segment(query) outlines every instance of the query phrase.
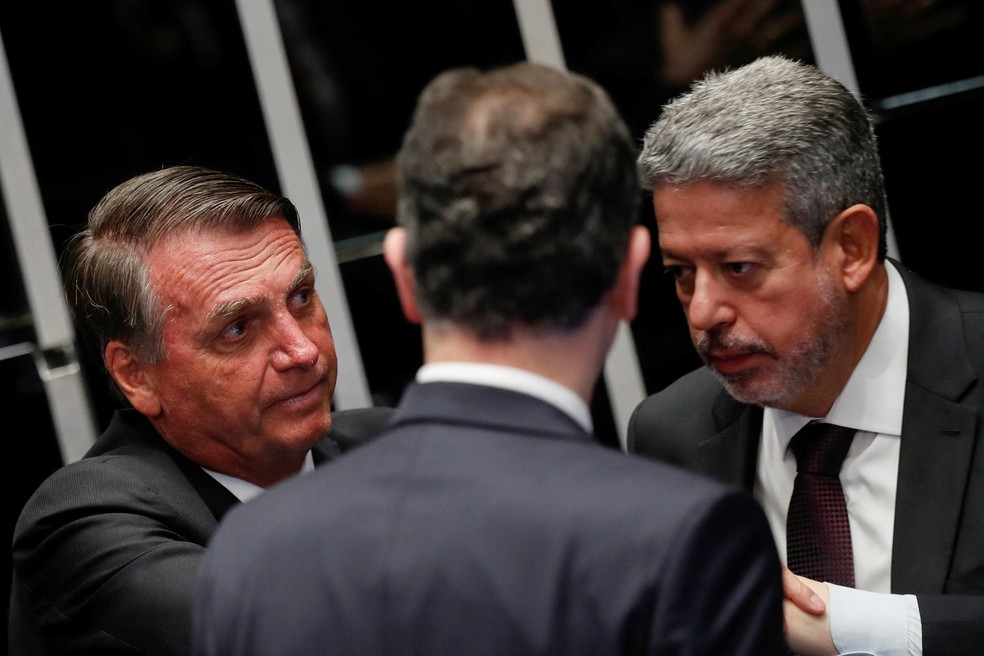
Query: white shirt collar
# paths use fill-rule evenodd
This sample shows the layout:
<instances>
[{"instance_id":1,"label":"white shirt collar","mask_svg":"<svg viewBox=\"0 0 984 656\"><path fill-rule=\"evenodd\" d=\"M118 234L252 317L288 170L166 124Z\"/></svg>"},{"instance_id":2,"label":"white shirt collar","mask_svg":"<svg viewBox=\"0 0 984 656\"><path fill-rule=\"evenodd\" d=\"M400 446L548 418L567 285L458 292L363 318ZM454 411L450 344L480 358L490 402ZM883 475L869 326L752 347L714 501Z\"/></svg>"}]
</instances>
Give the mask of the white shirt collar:
<instances>
[{"instance_id":1,"label":"white shirt collar","mask_svg":"<svg viewBox=\"0 0 984 656\"><path fill-rule=\"evenodd\" d=\"M421 383L434 382L456 382L490 386L523 393L545 401L565 412L589 433L593 433L593 424L589 406L583 399L572 390L548 378L523 369L507 366L478 363L454 362L427 363L417 371L416 380Z\"/></svg>"},{"instance_id":2,"label":"white shirt collar","mask_svg":"<svg viewBox=\"0 0 984 656\"><path fill-rule=\"evenodd\" d=\"M220 483L242 502L248 501L263 492L265 488L259 486L250 482L225 474L208 469L203 467L202 469ZM314 470L313 456L309 450L306 456L300 473L306 473Z\"/></svg>"},{"instance_id":3,"label":"white shirt collar","mask_svg":"<svg viewBox=\"0 0 984 656\"><path fill-rule=\"evenodd\" d=\"M878 434L901 435L907 365L909 322L909 307L906 290L900 274L890 262L885 263L888 279L888 297L884 314L866 350L844 388L823 421ZM782 447L787 446L793 435L812 418L773 408L765 408L765 421L773 421Z\"/></svg>"}]
</instances>

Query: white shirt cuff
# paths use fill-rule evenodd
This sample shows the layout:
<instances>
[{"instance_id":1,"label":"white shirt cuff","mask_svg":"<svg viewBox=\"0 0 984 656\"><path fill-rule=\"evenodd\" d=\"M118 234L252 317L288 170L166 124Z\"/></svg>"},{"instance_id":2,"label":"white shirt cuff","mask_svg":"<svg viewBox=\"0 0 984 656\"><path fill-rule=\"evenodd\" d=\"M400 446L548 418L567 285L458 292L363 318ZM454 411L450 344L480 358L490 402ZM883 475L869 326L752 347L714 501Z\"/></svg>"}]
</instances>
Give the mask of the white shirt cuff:
<instances>
[{"instance_id":1,"label":"white shirt cuff","mask_svg":"<svg viewBox=\"0 0 984 656\"><path fill-rule=\"evenodd\" d=\"M827 583L829 594L829 608L831 635L835 646L842 656L922 656L921 620L915 595L901 595L869 592Z\"/></svg>"}]
</instances>

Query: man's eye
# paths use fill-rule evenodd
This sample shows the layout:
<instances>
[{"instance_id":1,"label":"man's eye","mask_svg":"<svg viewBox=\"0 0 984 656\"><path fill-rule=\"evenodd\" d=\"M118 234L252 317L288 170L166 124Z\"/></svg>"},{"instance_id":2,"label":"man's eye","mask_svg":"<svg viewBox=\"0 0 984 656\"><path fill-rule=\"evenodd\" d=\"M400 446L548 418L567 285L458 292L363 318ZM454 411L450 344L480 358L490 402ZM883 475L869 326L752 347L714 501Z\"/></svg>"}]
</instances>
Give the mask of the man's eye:
<instances>
[{"instance_id":1,"label":"man's eye","mask_svg":"<svg viewBox=\"0 0 984 656\"><path fill-rule=\"evenodd\" d=\"M685 267L678 265L666 265L663 272L678 280L684 277L687 271Z\"/></svg>"},{"instance_id":2,"label":"man's eye","mask_svg":"<svg viewBox=\"0 0 984 656\"><path fill-rule=\"evenodd\" d=\"M300 303L305 304L310 301L313 292L309 289L302 289L295 292L294 297L296 301Z\"/></svg>"},{"instance_id":3,"label":"man's eye","mask_svg":"<svg viewBox=\"0 0 984 656\"><path fill-rule=\"evenodd\" d=\"M233 340L241 338L245 334L247 327L246 321L241 320L232 323L223 330L222 337L225 339L231 339Z\"/></svg>"},{"instance_id":4,"label":"man's eye","mask_svg":"<svg viewBox=\"0 0 984 656\"><path fill-rule=\"evenodd\" d=\"M736 262L732 263L729 263L725 265L728 271L734 274L743 274L748 272L753 268L753 264L749 262Z\"/></svg>"}]
</instances>

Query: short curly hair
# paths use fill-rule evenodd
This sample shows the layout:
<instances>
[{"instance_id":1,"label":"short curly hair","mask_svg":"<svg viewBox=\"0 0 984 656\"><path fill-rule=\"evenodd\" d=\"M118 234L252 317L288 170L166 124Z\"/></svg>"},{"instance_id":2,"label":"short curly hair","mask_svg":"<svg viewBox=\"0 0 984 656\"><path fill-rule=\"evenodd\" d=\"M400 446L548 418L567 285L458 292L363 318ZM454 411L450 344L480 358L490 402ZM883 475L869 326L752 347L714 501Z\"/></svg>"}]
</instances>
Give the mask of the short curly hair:
<instances>
[{"instance_id":1,"label":"short curly hair","mask_svg":"<svg viewBox=\"0 0 984 656\"><path fill-rule=\"evenodd\" d=\"M438 76L423 90L398 157L399 202L398 221L408 230L407 258L416 277L418 301L425 319L451 321L485 340L507 337L515 325L539 331L566 331L580 326L614 282L638 213L640 193L634 167L637 151L625 124L605 92L587 77L524 62L483 73L474 69L454 69Z\"/></svg>"}]
</instances>

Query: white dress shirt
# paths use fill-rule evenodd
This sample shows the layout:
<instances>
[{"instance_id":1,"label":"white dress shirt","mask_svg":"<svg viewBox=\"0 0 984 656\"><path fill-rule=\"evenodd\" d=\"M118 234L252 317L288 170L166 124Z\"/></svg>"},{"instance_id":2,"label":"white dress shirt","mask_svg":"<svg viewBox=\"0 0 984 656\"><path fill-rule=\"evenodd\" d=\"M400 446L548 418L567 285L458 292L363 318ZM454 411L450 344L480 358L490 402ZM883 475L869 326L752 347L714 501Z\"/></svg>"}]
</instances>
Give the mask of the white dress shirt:
<instances>
[{"instance_id":1,"label":"white dress shirt","mask_svg":"<svg viewBox=\"0 0 984 656\"><path fill-rule=\"evenodd\" d=\"M588 404L571 389L552 380L524 369L500 365L462 362L439 362L425 364L417 371L416 380L421 383L436 382L458 382L496 387L526 394L540 399L562 410L589 433L593 433L593 422Z\"/></svg>"},{"instance_id":2,"label":"white dress shirt","mask_svg":"<svg viewBox=\"0 0 984 656\"><path fill-rule=\"evenodd\" d=\"M842 467L840 476L848 511L855 568L855 589L830 584L830 618L833 641L842 654L877 654L881 656L921 656L921 625L916 598L912 595L890 595L892 541L907 362L909 319L909 308L904 284L894 266L887 262L888 296L886 310L868 347L826 418L809 417L771 408L765 408L754 492L766 512L781 558L786 561L786 517L796 471L795 458L788 446L794 434L812 418L858 430Z\"/></svg>"},{"instance_id":3,"label":"white dress shirt","mask_svg":"<svg viewBox=\"0 0 984 656\"><path fill-rule=\"evenodd\" d=\"M214 471L203 467L202 469L220 483L242 502L247 501L255 497L266 489L250 482L225 474ZM306 473L314 470L313 455L308 451L300 473Z\"/></svg>"}]
</instances>

